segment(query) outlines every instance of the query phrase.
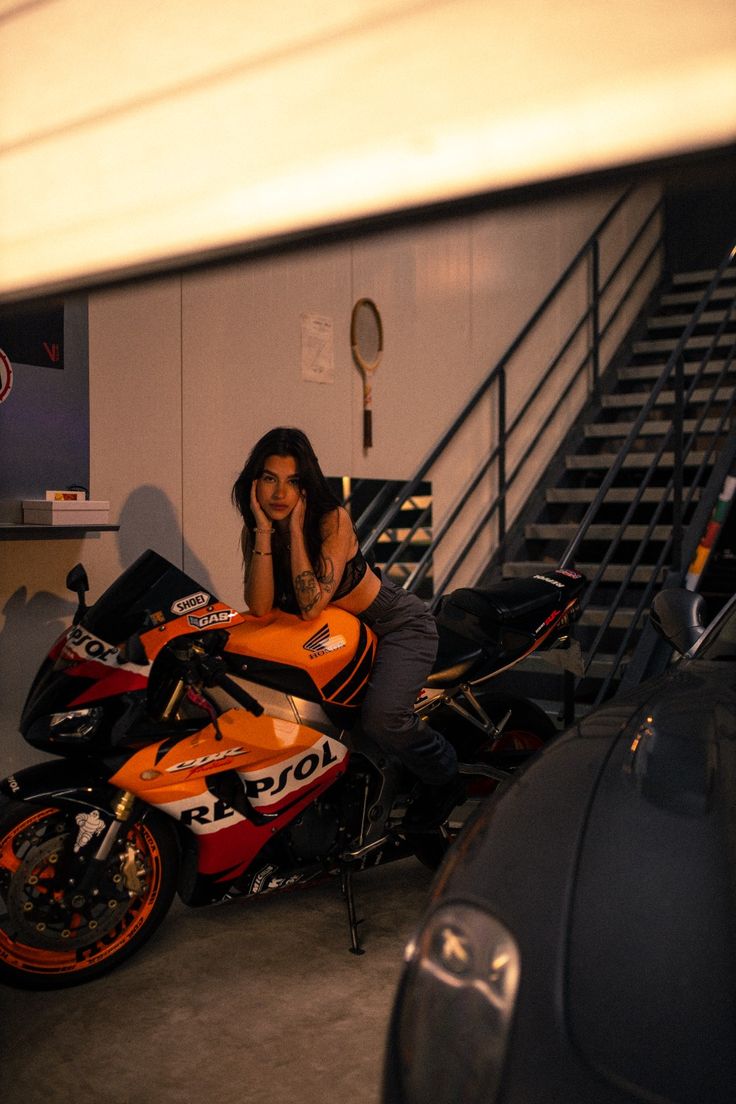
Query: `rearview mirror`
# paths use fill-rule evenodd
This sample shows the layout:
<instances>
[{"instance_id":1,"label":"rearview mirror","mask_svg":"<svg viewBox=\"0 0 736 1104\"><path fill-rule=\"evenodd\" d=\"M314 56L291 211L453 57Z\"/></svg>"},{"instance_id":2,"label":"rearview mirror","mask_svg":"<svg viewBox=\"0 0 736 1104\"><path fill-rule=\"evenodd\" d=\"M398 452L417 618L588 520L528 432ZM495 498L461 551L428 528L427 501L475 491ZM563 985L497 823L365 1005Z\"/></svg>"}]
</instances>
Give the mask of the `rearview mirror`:
<instances>
[{"instance_id":1,"label":"rearview mirror","mask_svg":"<svg viewBox=\"0 0 736 1104\"><path fill-rule=\"evenodd\" d=\"M86 611L87 607L85 599L85 595L89 590L89 583L85 568L81 563L77 563L69 572L66 579L66 587L71 591L77 595L78 602L78 606L73 618L73 623L77 625Z\"/></svg>"},{"instance_id":2,"label":"rearview mirror","mask_svg":"<svg viewBox=\"0 0 736 1104\"><path fill-rule=\"evenodd\" d=\"M681 588L669 588L659 592L653 600L650 612L650 619L656 631L682 655L690 650L705 631L705 603L701 595Z\"/></svg>"}]
</instances>

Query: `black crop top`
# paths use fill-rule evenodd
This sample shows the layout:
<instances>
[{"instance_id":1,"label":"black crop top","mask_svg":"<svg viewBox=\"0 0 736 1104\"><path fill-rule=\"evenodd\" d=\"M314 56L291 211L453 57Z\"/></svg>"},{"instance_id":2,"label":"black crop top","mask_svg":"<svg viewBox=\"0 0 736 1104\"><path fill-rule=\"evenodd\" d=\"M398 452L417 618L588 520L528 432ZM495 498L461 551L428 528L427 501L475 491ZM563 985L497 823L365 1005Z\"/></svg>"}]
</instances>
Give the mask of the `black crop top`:
<instances>
[{"instance_id":1,"label":"black crop top","mask_svg":"<svg viewBox=\"0 0 736 1104\"><path fill-rule=\"evenodd\" d=\"M332 601L342 598L354 590L364 577L368 568L368 564L359 546L354 556L346 562L340 582L332 596Z\"/></svg>"},{"instance_id":2,"label":"black crop top","mask_svg":"<svg viewBox=\"0 0 736 1104\"><path fill-rule=\"evenodd\" d=\"M284 611L298 614L300 610L294 592L288 558L279 552L275 552L274 560L275 605ZM364 577L369 565L359 546L357 551L351 559L346 562L340 582L332 596L331 601L339 600L354 590Z\"/></svg>"}]
</instances>

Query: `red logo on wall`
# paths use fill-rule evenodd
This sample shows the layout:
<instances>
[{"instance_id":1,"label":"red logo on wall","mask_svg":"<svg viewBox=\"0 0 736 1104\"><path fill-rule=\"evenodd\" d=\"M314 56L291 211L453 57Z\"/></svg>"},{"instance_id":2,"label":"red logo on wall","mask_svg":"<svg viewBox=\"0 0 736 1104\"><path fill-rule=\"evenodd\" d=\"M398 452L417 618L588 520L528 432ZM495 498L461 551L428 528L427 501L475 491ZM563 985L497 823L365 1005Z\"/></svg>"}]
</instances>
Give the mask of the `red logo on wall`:
<instances>
[{"instance_id":1,"label":"red logo on wall","mask_svg":"<svg viewBox=\"0 0 736 1104\"><path fill-rule=\"evenodd\" d=\"M4 352L0 349L0 403L4 402L8 396L12 388L13 378L13 372L11 362Z\"/></svg>"}]
</instances>

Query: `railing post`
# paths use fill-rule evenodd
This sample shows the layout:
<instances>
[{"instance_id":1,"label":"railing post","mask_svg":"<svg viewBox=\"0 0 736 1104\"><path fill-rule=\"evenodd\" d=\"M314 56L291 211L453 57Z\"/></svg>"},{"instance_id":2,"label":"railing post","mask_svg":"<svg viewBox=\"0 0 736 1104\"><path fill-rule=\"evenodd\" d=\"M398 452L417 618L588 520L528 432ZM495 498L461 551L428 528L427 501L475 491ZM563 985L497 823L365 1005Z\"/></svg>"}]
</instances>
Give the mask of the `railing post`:
<instances>
[{"instance_id":1,"label":"railing post","mask_svg":"<svg viewBox=\"0 0 736 1104\"><path fill-rule=\"evenodd\" d=\"M591 252L591 347L592 387L593 393L597 393L599 385L600 369L600 245L597 235L592 241Z\"/></svg>"},{"instance_id":2,"label":"railing post","mask_svg":"<svg viewBox=\"0 0 736 1104\"><path fill-rule=\"evenodd\" d=\"M498 431L499 437L498 446L499 450L498 457L498 499L499 503L498 514L498 541L499 545L505 540L506 532L506 377L505 368L501 367L499 372L498 387Z\"/></svg>"},{"instance_id":3,"label":"railing post","mask_svg":"<svg viewBox=\"0 0 736 1104\"><path fill-rule=\"evenodd\" d=\"M684 348L675 359L675 398L673 422L673 485L671 566L679 578L683 570L682 557L683 535L682 529L683 519L683 458L684 436Z\"/></svg>"}]
</instances>

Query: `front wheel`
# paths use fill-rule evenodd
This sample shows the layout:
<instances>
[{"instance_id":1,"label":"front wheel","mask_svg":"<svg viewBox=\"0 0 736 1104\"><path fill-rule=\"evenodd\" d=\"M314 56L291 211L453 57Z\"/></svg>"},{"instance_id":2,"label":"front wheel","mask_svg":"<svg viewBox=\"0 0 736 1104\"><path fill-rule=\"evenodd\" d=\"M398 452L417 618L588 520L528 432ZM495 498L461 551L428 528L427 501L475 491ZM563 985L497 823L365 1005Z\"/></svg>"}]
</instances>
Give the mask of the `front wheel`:
<instances>
[{"instance_id":1,"label":"front wheel","mask_svg":"<svg viewBox=\"0 0 736 1104\"><path fill-rule=\"evenodd\" d=\"M49 807L34 807L13 801L0 818L0 980L16 987L32 989L64 988L91 980L113 969L142 946L162 922L176 891L178 851L174 830L163 818L153 816L131 822L121 831L93 890L85 896L75 895L66 875L79 830L72 810Z\"/></svg>"}]
</instances>

